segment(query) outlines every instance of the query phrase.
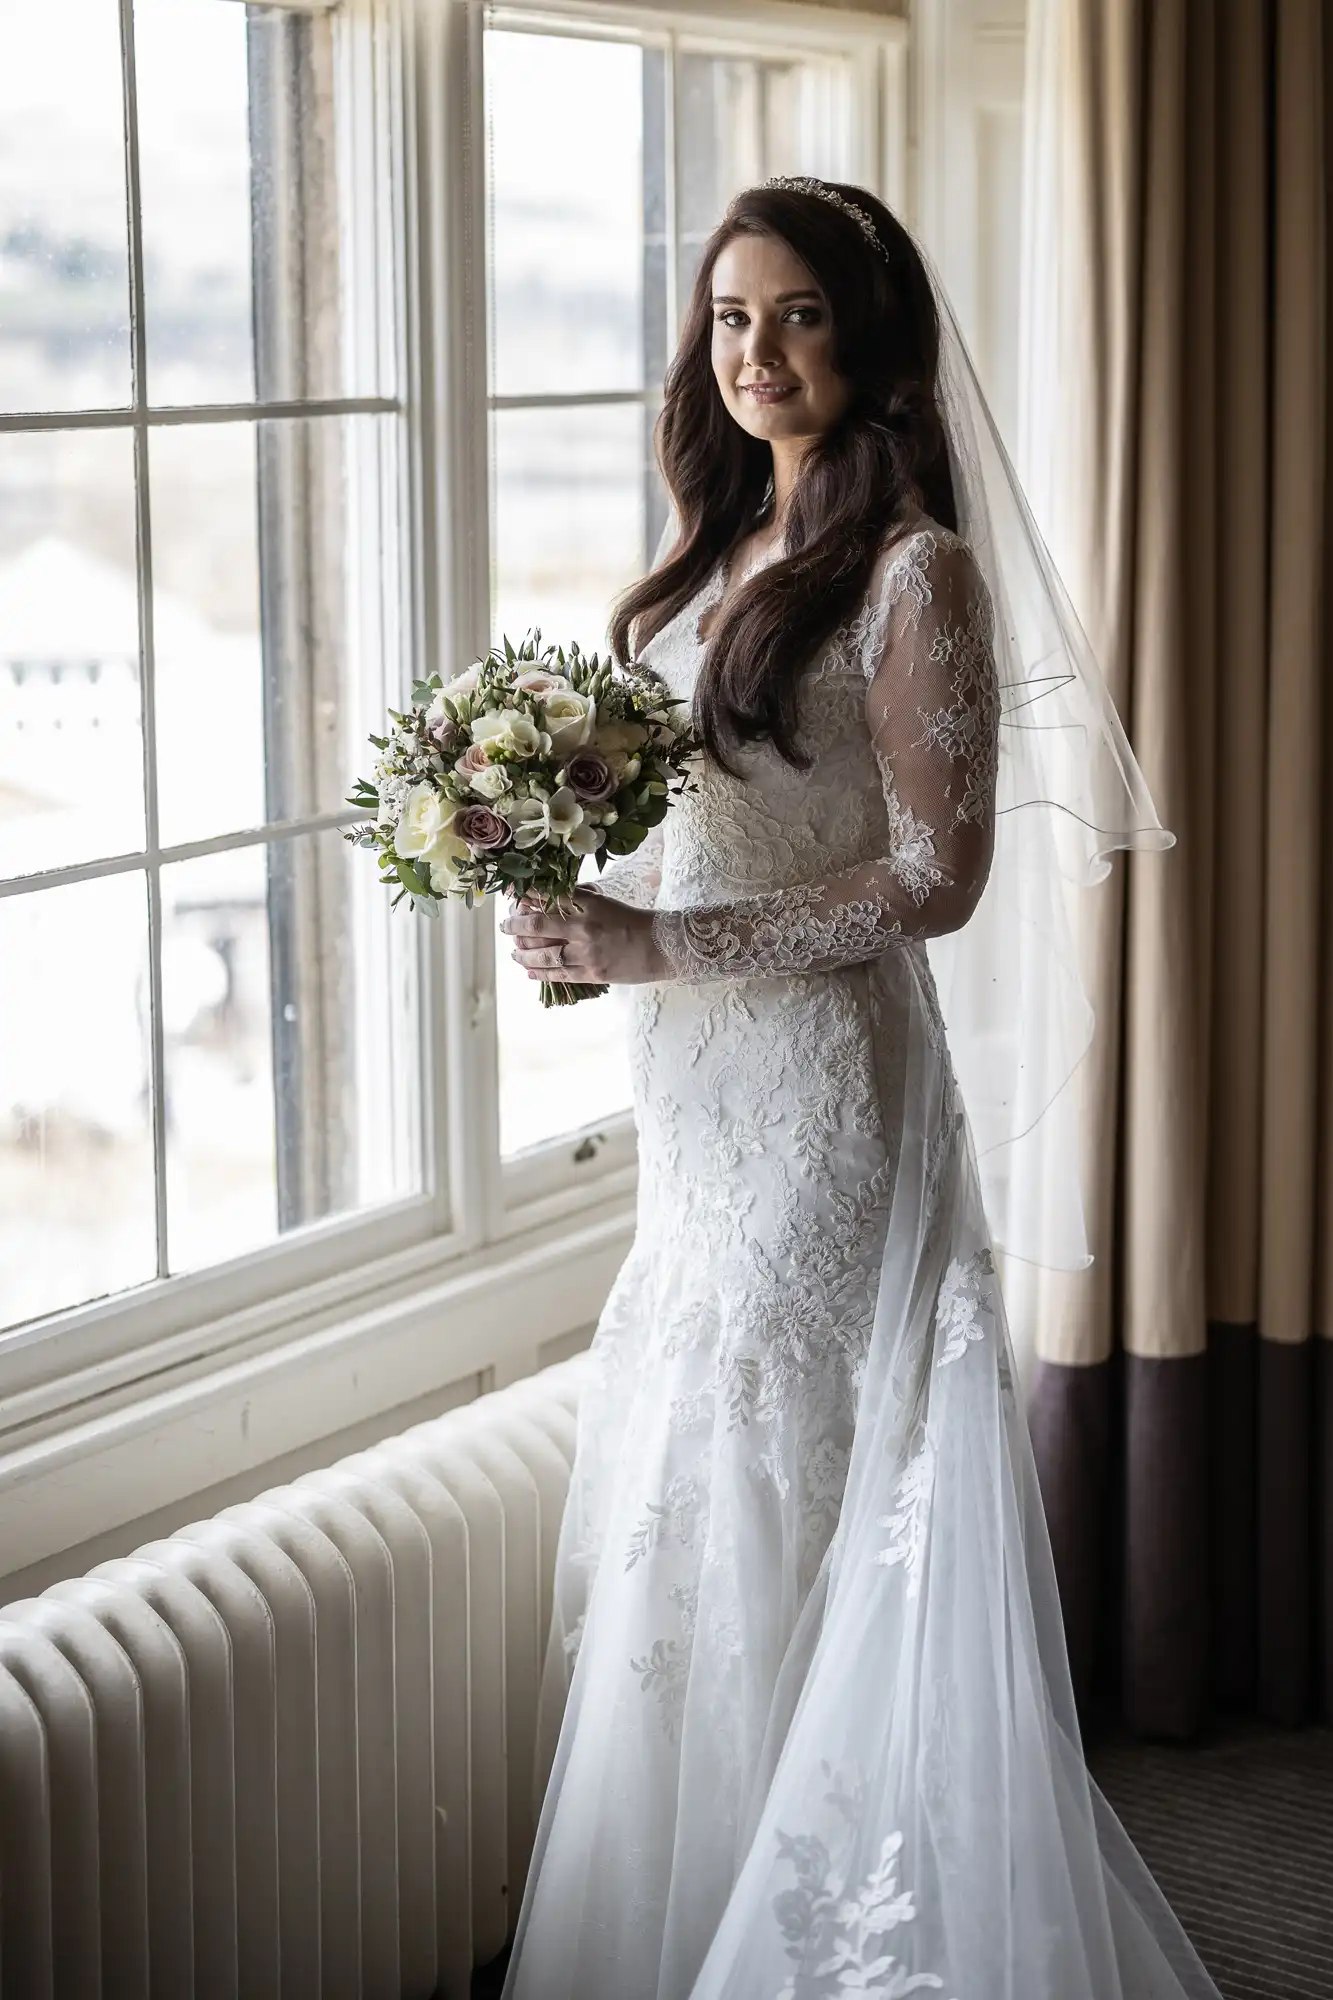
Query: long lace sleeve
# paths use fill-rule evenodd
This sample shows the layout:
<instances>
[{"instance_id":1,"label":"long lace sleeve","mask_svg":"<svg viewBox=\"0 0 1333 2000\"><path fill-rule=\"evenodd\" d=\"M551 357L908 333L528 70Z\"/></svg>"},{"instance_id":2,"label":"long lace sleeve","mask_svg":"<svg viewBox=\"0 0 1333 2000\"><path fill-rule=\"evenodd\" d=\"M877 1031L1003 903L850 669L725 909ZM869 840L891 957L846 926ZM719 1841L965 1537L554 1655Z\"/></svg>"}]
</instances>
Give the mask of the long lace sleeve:
<instances>
[{"instance_id":1,"label":"long lace sleeve","mask_svg":"<svg viewBox=\"0 0 1333 2000\"><path fill-rule=\"evenodd\" d=\"M687 980L827 970L877 957L893 944L944 934L964 925L985 886L993 847L999 709L990 594L965 544L941 530L921 530L883 556L861 630L861 657L867 678L865 716L887 806L888 836L884 854L836 873L724 905L654 911L653 934L675 977Z\"/></svg>"},{"instance_id":2,"label":"long lace sleeve","mask_svg":"<svg viewBox=\"0 0 1333 2000\"><path fill-rule=\"evenodd\" d=\"M649 829L643 841L632 853L613 859L593 881L592 885L605 894L634 907L648 909L654 907L659 889L663 850L664 821Z\"/></svg>"}]
</instances>

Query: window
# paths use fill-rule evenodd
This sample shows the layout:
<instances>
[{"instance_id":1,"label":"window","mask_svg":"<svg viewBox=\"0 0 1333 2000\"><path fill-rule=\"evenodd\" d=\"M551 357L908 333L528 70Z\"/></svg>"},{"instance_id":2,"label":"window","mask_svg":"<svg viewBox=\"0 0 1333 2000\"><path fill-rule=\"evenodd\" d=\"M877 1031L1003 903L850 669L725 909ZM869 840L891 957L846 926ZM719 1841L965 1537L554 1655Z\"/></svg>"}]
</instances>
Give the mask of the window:
<instances>
[{"instance_id":1,"label":"window","mask_svg":"<svg viewBox=\"0 0 1333 2000\"><path fill-rule=\"evenodd\" d=\"M625 995L547 1014L494 933L495 905L426 923L392 910L369 857L343 840L350 780L367 769L367 737L416 676L463 666L490 637L532 626L602 648L609 601L651 560L666 517L650 449L663 374L702 245L733 187L776 170L847 175L893 191L904 131L901 23L819 6L653 8L548 0L538 15L476 1L414 10L395 0L0 0L7 61L0 69L0 1382L43 1424L71 1402L246 1340L281 1341L294 1317L433 1280L443 1262L632 1187L633 1137L623 1039Z\"/></svg>"},{"instance_id":2,"label":"window","mask_svg":"<svg viewBox=\"0 0 1333 2000\"><path fill-rule=\"evenodd\" d=\"M704 244L735 189L780 171L876 181L877 55L858 63L845 19L821 30L743 28L701 18L581 16L573 7L560 23L493 7L484 40L485 71L491 631L516 637L534 623L549 637L604 650L609 602L650 564L667 516L651 448L662 379ZM625 1113L630 1101L622 1006L598 1001L544 1015L503 934L495 935L502 1153L515 1160L568 1133L574 1158L594 1158L586 1128ZM895 24L857 24L883 35Z\"/></svg>"},{"instance_id":3,"label":"window","mask_svg":"<svg viewBox=\"0 0 1333 2000\"><path fill-rule=\"evenodd\" d=\"M396 47L380 12L188 0L61 0L47 7L5 5L6 61L0 77L0 1327L11 1327L147 1284L220 1267L336 1218L376 1219L430 1190L421 1111L421 936L391 916L373 868L339 834L367 736L409 677L394 121ZM329 1254L364 1255L354 1237Z\"/></svg>"}]
</instances>

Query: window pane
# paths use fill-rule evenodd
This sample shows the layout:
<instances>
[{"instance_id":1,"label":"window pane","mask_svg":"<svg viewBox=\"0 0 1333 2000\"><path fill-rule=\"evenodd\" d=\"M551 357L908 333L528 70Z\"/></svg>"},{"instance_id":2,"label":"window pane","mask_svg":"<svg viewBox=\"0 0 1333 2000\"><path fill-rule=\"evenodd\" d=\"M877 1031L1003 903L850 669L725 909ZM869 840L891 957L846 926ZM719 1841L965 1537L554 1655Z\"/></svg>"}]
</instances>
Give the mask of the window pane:
<instances>
[{"instance_id":1,"label":"window pane","mask_svg":"<svg viewBox=\"0 0 1333 2000\"><path fill-rule=\"evenodd\" d=\"M396 535L398 418L328 418L164 427L151 434L150 457L160 825L164 845L284 819L343 809L350 779L366 761L366 739L403 691L398 611L401 589Z\"/></svg>"},{"instance_id":2,"label":"window pane","mask_svg":"<svg viewBox=\"0 0 1333 2000\"><path fill-rule=\"evenodd\" d=\"M109 0L61 0L61 4L33 5L30 0L0 0L0 314L0 407L14 412L126 405L131 394L125 168L118 10Z\"/></svg>"},{"instance_id":3,"label":"window pane","mask_svg":"<svg viewBox=\"0 0 1333 2000\"><path fill-rule=\"evenodd\" d=\"M834 180L856 180L852 147L855 124L850 64L839 58L720 55L689 51L679 56L676 112L680 225L679 294L683 313L703 247L733 194L774 174L811 174Z\"/></svg>"},{"instance_id":4,"label":"window pane","mask_svg":"<svg viewBox=\"0 0 1333 2000\"><path fill-rule=\"evenodd\" d=\"M644 385L644 149L645 55L635 45L491 30L485 42L489 195L492 389L497 395L638 389Z\"/></svg>"},{"instance_id":5,"label":"window pane","mask_svg":"<svg viewBox=\"0 0 1333 2000\"><path fill-rule=\"evenodd\" d=\"M603 650L612 598L646 568L645 517L648 494L658 479L648 448L649 415L639 406L501 411L492 414L492 439L495 522L493 534L493 634L517 638L534 623L556 644L576 639L586 648Z\"/></svg>"},{"instance_id":6,"label":"window pane","mask_svg":"<svg viewBox=\"0 0 1333 2000\"><path fill-rule=\"evenodd\" d=\"M132 440L127 431L93 431L0 435L0 878L139 849L144 838Z\"/></svg>"},{"instance_id":7,"label":"window pane","mask_svg":"<svg viewBox=\"0 0 1333 2000\"><path fill-rule=\"evenodd\" d=\"M505 1157L630 1108L631 1100L626 1011L628 988L614 987L604 996L569 1007L546 1009L539 1003L538 984L512 959L513 938L497 930L495 943L500 1082L500 1144ZM496 925L513 907L507 897L492 897ZM584 870L590 884L598 880L595 862Z\"/></svg>"},{"instance_id":8,"label":"window pane","mask_svg":"<svg viewBox=\"0 0 1333 2000\"><path fill-rule=\"evenodd\" d=\"M238 6L231 0L134 0L144 239L149 396L157 405L388 392L383 358L391 352L390 284L350 284L354 224L373 239L382 196L373 121L358 122L355 216L339 161L358 107L342 100L353 73L366 85L368 71L336 62L340 26L335 13Z\"/></svg>"},{"instance_id":9,"label":"window pane","mask_svg":"<svg viewBox=\"0 0 1333 2000\"><path fill-rule=\"evenodd\" d=\"M149 1280L156 1270L148 1021L147 906L144 878L135 873L0 899L0 1310L0 1324L7 1326Z\"/></svg>"},{"instance_id":10,"label":"window pane","mask_svg":"<svg viewBox=\"0 0 1333 2000\"><path fill-rule=\"evenodd\" d=\"M395 917L370 856L329 831L170 865L163 870L163 986L168 1128L168 1228L172 1271L193 1270L242 1254L307 1223L412 1193L422 1186L415 988L421 924Z\"/></svg>"}]
</instances>

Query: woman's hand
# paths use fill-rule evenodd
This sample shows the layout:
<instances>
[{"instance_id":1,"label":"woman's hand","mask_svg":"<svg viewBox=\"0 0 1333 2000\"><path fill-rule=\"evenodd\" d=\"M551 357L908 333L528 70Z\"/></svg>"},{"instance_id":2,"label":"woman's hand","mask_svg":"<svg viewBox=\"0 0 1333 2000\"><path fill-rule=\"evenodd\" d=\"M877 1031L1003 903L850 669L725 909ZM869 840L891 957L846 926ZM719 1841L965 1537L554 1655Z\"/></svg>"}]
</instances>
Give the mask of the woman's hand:
<instances>
[{"instance_id":1,"label":"woman's hand","mask_svg":"<svg viewBox=\"0 0 1333 2000\"><path fill-rule=\"evenodd\" d=\"M670 977L670 965L652 938L652 911L629 906L591 886L578 888L573 900L576 914L564 917L554 910L542 912L534 899L524 897L501 922L500 929L514 938L513 957L532 978L582 984L653 982Z\"/></svg>"}]
</instances>

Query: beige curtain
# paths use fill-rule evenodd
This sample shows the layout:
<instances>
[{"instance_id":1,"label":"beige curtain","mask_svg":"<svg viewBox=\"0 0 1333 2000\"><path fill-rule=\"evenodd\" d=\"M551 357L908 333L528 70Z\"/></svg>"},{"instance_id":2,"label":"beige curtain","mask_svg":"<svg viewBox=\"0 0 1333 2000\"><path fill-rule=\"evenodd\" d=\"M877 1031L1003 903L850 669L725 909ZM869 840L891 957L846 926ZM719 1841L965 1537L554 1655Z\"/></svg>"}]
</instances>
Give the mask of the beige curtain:
<instances>
[{"instance_id":1,"label":"beige curtain","mask_svg":"<svg viewBox=\"0 0 1333 2000\"><path fill-rule=\"evenodd\" d=\"M1039 516L1102 658L1164 820L1179 836L1170 855L1134 857L1116 884L1093 893L1086 945L1100 1032L1081 1079L1095 1265L1077 1278L1019 1279L1017 1313L1035 1344L1029 1404L1079 1685L1116 1693L1131 1724L1151 1733L1189 1734L1212 1706L1251 1707L1291 1722L1333 1705L1333 966L1333 702L1325 692L1330 661L1329 215L1333 165L1333 10L1315 0L1034 0L1030 12L1023 470Z\"/></svg>"}]
</instances>

